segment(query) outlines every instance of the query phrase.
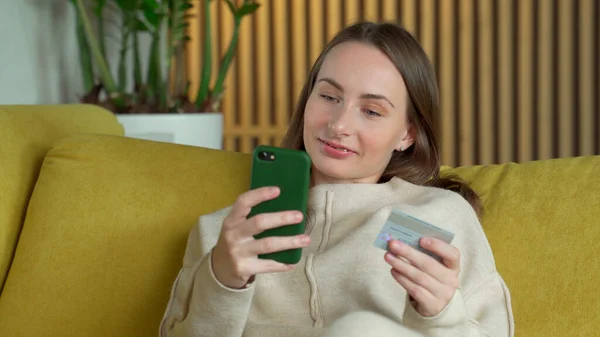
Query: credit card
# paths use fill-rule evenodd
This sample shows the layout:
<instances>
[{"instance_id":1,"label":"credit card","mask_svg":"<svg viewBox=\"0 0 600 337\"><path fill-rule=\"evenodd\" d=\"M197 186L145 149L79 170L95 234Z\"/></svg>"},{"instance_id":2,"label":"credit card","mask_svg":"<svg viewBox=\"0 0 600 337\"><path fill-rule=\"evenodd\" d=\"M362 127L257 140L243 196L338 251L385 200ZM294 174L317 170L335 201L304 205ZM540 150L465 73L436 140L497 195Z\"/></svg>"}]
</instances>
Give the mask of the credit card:
<instances>
[{"instance_id":1,"label":"credit card","mask_svg":"<svg viewBox=\"0 0 600 337\"><path fill-rule=\"evenodd\" d=\"M398 210L392 210L391 214L380 231L373 245L384 250L388 251L388 242L393 239L398 240L432 257L441 262L441 258L435 254L423 248L419 245L419 240L423 237L432 237L450 244L454 237L453 233L435 226Z\"/></svg>"}]
</instances>

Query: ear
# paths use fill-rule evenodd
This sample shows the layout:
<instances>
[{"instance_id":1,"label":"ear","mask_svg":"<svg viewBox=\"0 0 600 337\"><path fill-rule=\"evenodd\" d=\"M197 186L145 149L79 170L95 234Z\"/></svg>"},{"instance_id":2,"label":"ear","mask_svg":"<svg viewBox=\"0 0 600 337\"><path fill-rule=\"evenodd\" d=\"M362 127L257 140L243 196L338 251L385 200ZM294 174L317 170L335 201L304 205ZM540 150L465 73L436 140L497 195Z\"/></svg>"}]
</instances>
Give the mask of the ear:
<instances>
[{"instance_id":1,"label":"ear","mask_svg":"<svg viewBox=\"0 0 600 337\"><path fill-rule=\"evenodd\" d=\"M396 147L396 150L401 152L407 149L414 144L416 137L416 130L413 126L412 123L409 123L406 131L405 131L403 136L398 143Z\"/></svg>"}]
</instances>

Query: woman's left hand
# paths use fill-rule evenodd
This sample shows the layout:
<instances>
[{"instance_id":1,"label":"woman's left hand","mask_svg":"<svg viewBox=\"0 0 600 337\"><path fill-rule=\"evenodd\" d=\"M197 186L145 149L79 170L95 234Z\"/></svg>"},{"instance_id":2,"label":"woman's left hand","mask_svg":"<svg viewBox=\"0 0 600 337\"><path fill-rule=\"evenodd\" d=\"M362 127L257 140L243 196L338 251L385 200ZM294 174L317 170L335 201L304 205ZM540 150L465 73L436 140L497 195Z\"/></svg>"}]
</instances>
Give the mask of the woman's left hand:
<instances>
[{"instance_id":1,"label":"woman's left hand","mask_svg":"<svg viewBox=\"0 0 600 337\"><path fill-rule=\"evenodd\" d=\"M420 240L421 247L441 257L442 263L427 255L397 240L390 240L389 245L390 252L384 255L385 261L392 266L391 274L394 278L407 292L416 311L421 315L427 317L432 317L437 315L448 305L459 285L458 277L460 270L460 253L458 249L438 239L425 237Z\"/></svg>"}]
</instances>

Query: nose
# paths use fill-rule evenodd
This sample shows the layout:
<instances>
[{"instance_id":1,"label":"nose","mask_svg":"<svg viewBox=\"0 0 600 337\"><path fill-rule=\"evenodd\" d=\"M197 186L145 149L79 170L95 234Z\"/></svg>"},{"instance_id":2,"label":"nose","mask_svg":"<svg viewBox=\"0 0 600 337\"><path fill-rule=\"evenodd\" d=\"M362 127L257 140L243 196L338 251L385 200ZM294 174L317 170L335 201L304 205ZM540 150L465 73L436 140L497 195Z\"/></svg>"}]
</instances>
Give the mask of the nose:
<instances>
[{"instance_id":1,"label":"nose","mask_svg":"<svg viewBox=\"0 0 600 337\"><path fill-rule=\"evenodd\" d=\"M352 113L352 108L348 105L340 105L338 109L332 114L328 124L328 129L332 137L333 136L348 136L351 132L353 126Z\"/></svg>"}]
</instances>

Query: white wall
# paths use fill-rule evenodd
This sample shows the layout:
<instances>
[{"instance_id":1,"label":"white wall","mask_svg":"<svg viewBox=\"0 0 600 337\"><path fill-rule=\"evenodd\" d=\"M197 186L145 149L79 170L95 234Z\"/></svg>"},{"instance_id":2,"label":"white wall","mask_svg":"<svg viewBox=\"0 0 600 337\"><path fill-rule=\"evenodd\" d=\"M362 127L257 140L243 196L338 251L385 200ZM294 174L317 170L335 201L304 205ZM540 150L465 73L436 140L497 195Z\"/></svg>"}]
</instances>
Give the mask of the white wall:
<instances>
[{"instance_id":1,"label":"white wall","mask_svg":"<svg viewBox=\"0 0 600 337\"><path fill-rule=\"evenodd\" d=\"M69 0L0 0L0 104L46 104L75 103L83 93L81 86L82 82L75 29L75 11ZM106 25L107 35L111 36L106 42L112 74L116 79L118 54L118 19L113 19ZM149 36L140 36L140 51L142 55L143 76L146 72L147 50L150 44ZM129 85L132 82L130 74Z\"/></svg>"},{"instance_id":2,"label":"white wall","mask_svg":"<svg viewBox=\"0 0 600 337\"><path fill-rule=\"evenodd\" d=\"M0 0L0 104L51 104L77 101L81 81L78 61L77 46L74 30L74 12L68 0Z\"/></svg>"}]
</instances>

